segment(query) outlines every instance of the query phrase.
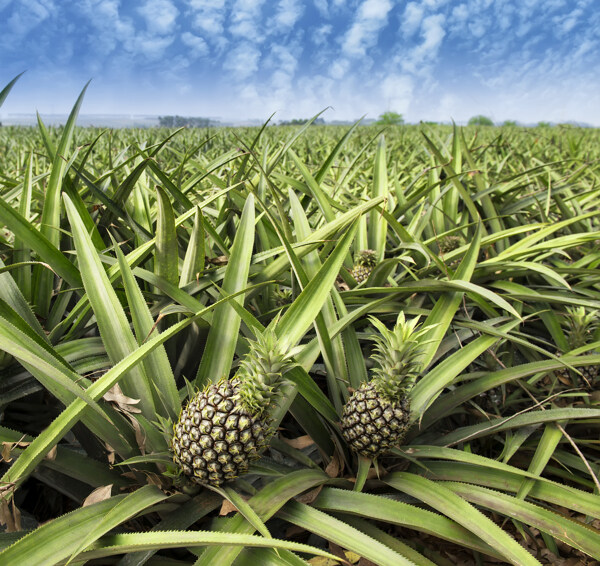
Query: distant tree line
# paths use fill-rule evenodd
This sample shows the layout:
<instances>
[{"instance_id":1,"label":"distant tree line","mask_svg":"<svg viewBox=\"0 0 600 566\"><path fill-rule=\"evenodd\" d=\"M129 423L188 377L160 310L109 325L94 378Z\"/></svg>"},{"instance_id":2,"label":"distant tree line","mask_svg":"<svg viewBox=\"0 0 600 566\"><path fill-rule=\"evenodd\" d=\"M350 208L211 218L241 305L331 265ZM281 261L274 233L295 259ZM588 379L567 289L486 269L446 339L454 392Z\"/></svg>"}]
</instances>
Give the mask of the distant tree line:
<instances>
[{"instance_id":1,"label":"distant tree line","mask_svg":"<svg viewBox=\"0 0 600 566\"><path fill-rule=\"evenodd\" d=\"M378 120L375 123L375 125L390 126L404 125L404 119L402 114L392 111L388 111L380 115Z\"/></svg>"},{"instance_id":2,"label":"distant tree line","mask_svg":"<svg viewBox=\"0 0 600 566\"><path fill-rule=\"evenodd\" d=\"M174 128L185 127L205 128L218 125L218 122L208 118L198 117L186 117L177 115L173 116L159 116L158 118L160 127Z\"/></svg>"},{"instance_id":3,"label":"distant tree line","mask_svg":"<svg viewBox=\"0 0 600 566\"><path fill-rule=\"evenodd\" d=\"M284 126L292 126L303 125L307 123L310 119L293 119L289 120L281 121L277 125ZM324 125L326 121L322 118L317 118L311 125Z\"/></svg>"}]
</instances>

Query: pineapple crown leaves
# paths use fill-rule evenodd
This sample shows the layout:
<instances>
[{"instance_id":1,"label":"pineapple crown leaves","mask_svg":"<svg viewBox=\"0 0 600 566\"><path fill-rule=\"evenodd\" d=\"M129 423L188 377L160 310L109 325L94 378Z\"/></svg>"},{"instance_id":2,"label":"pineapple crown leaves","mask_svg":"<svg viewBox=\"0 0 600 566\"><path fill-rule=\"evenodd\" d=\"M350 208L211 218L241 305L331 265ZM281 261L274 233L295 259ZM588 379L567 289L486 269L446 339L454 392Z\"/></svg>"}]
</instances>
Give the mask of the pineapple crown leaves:
<instances>
[{"instance_id":1,"label":"pineapple crown leaves","mask_svg":"<svg viewBox=\"0 0 600 566\"><path fill-rule=\"evenodd\" d=\"M570 348L575 349L585 345L594 339L596 332L600 326L600 318L596 311L587 312L584 306L567 307L567 311L566 320L568 328L567 336Z\"/></svg>"},{"instance_id":2,"label":"pineapple crown leaves","mask_svg":"<svg viewBox=\"0 0 600 566\"><path fill-rule=\"evenodd\" d=\"M370 320L380 333L371 337L375 344L375 353L370 357L380 365L373 370L374 377L372 381L377 391L382 397L392 401L396 400L407 394L414 385L418 376L422 369L422 354L423 336L433 327L418 328L419 316L407 321L403 312L401 312L393 329L388 329L380 320L370 316Z\"/></svg>"},{"instance_id":3,"label":"pineapple crown leaves","mask_svg":"<svg viewBox=\"0 0 600 566\"><path fill-rule=\"evenodd\" d=\"M297 364L292 359L297 352L297 348L289 349L283 349L273 328L269 327L262 334L258 334L255 341L249 341L250 349L241 361L236 377L240 383L240 392L241 404L252 414L259 416L267 411L273 397L277 394L278 386L284 374Z\"/></svg>"}]
</instances>

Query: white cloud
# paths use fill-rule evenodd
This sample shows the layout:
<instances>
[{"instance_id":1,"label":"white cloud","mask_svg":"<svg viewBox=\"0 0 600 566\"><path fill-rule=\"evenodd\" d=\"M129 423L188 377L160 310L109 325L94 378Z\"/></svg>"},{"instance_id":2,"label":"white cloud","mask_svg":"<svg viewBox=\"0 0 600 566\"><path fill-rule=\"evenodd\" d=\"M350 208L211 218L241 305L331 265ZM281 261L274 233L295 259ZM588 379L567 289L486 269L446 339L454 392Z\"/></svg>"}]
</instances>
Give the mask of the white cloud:
<instances>
[{"instance_id":1,"label":"white cloud","mask_svg":"<svg viewBox=\"0 0 600 566\"><path fill-rule=\"evenodd\" d=\"M316 8L320 15L324 18L328 18L329 16L329 9L327 0L313 0L313 2Z\"/></svg>"},{"instance_id":2,"label":"white cloud","mask_svg":"<svg viewBox=\"0 0 600 566\"><path fill-rule=\"evenodd\" d=\"M506 31L510 28L515 12L515 8L512 4L506 3L501 3L496 6L496 10L495 17L496 24L501 31Z\"/></svg>"},{"instance_id":3,"label":"white cloud","mask_svg":"<svg viewBox=\"0 0 600 566\"><path fill-rule=\"evenodd\" d=\"M78 5L91 24L98 32L95 36L92 46L94 51L101 56L105 56L113 53L118 46L131 38L135 35L135 29L131 20L122 18L119 13L119 0L84 0Z\"/></svg>"},{"instance_id":4,"label":"white cloud","mask_svg":"<svg viewBox=\"0 0 600 566\"><path fill-rule=\"evenodd\" d=\"M485 19L480 18L473 22L469 24L469 30L474 37L479 39L479 38L483 37L486 32L488 23Z\"/></svg>"},{"instance_id":5,"label":"white cloud","mask_svg":"<svg viewBox=\"0 0 600 566\"><path fill-rule=\"evenodd\" d=\"M432 10L435 10L440 8L446 4L447 4L449 0L424 0L424 5L428 8ZM483 2L487 4L491 4L492 0L483 0Z\"/></svg>"},{"instance_id":6,"label":"white cloud","mask_svg":"<svg viewBox=\"0 0 600 566\"><path fill-rule=\"evenodd\" d=\"M594 50L594 49L598 49L599 44L598 40L584 39L581 43L577 49L573 54L572 59L577 62L583 57Z\"/></svg>"},{"instance_id":7,"label":"white cloud","mask_svg":"<svg viewBox=\"0 0 600 566\"><path fill-rule=\"evenodd\" d=\"M265 0L237 0L231 11L231 22L229 27L229 31L233 36L242 37L247 40L258 42L264 40L264 35L261 30L261 10Z\"/></svg>"},{"instance_id":8,"label":"white cloud","mask_svg":"<svg viewBox=\"0 0 600 566\"><path fill-rule=\"evenodd\" d=\"M345 35L342 45L342 52L348 56L359 57L365 57L367 49L376 45L379 32L387 23L387 17L389 12L393 6L391 0L365 0L360 6L357 12L352 26Z\"/></svg>"},{"instance_id":9,"label":"white cloud","mask_svg":"<svg viewBox=\"0 0 600 566\"><path fill-rule=\"evenodd\" d=\"M334 79L341 79L346 76L349 71L350 67L350 62L346 59L339 59L332 62L330 67L329 72L330 77Z\"/></svg>"},{"instance_id":10,"label":"white cloud","mask_svg":"<svg viewBox=\"0 0 600 566\"><path fill-rule=\"evenodd\" d=\"M559 36L563 36L569 33L579 22L580 17L584 14L583 9L577 8L565 15L553 17L554 21L558 24L558 30Z\"/></svg>"},{"instance_id":11,"label":"white cloud","mask_svg":"<svg viewBox=\"0 0 600 566\"><path fill-rule=\"evenodd\" d=\"M381 94L386 107L384 108L405 114L408 110L412 99L414 88L413 80L409 76L403 75L387 75L381 83Z\"/></svg>"},{"instance_id":12,"label":"white cloud","mask_svg":"<svg viewBox=\"0 0 600 566\"><path fill-rule=\"evenodd\" d=\"M277 89L287 89L291 88L293 78L297 70L298 64L297 56L290 47L280 45L272 46L270 55L271 63L275 69L271 81L273 86Z\"/></svg>"},{"instance_id":13,"label":"white cloud","mask_svg":"<svg viewBox=\"0 0 600 566\"><path fill-rule=\"evenodd\" d=\"M160 60L163 56L165 51L173 42L175 38L174 36L162 36L146 33L141 33L129 39L125 44L125 48L133 54L140 54L151 60Z\"/></svg>"},{"instance_id":14,"label":"white cloud","mask_svg":"<svg viewBox=\"0 0 600 566\"><path fill-rule=\"evenodd\" d=\"M253 75L258 69L258 65L261 55L260 50L254 45L248 42L243 42L230 51L223 64L223 68L228 71L233 75L234 80L243 81Z\"/></svg>"},{"instance_id":15,"label":"white cloud","mask_svg":"<svg viewBox=\"0 0 600 566\"><path fill-rule=\"evenodd\" d=\"M466 21L469 15L469 10L466 4L461 4L453 8L452 13L452 18L458 22L462 22Z\"/></svg>"},{"instance_id":16,"label":"white cloud","mask_svg":"<svg viewBox=\"0 0 600 566\"><path fill-rule=\"evenodd\" d=\"M443 25L446 19L442 13L428 16L423 20L421 28L422 43L412 49L402 61L402 67L407 72L424 75L426 70L426 65L431 62L436 58L443 39L445 35L445 31Z\"/></svg>"},{"instance_id":17,"label":"white cloud","mask_svg":"<svg viewBox=\"0 0 600 566\"><path fill-rule=\"evenodd\" d=\"M417 4L417 2L409 2L406 6L402 19L401 28L404 35L408 37L412 36L419 29L424 13L424 9L422 5Z\"/></svg>"},{"instance_id":18,"label":"white cloud","mask_svg":"<svg viewBox=\"0 0 600 566\"><path fill-rule=\"evenodd\" d=\"M273 26L275 32L287 32L291 30L301 16L303 11L303 6L296 0L280 0L278 5L276 15L269 21L270 27Z\"/></svg>"},{"instance_id":19,"label":"white cloud","mask_svg":"<svg viewBox=\"0 0 600 566\"><path fill-rule=\"evenodd\" d=\"M225 12L226 0L186 0L188 6L192 17L192 26L196 29L203 32L205 36L219 36L223 34L224 28Z\"/></svg>"},{"instance_id":20,"label":"white cloud","mask_svg":"<svg viewBox=\"0 0 600 566\"><path fill-rule=\"evenodd\" d=\"M333 28L330 24L324 24L312 32L309 36L311 42L318 46L323 46L327 44L328 40Z\"/></svg>"},{"instance_id":21,"label":"white cloud","mask_svg":"<svg viewBox=\"0 0 600 566\"><path fill-rule=\"evenodd\" d=\"M24 36L50 17L52 12L56 10L53 0L22 0L14 5L13 10L6 23L7 23L12 35L19 37Z\"/></svg>"},{"instance_id":22,"label":"white cloud","mask_svg":"<svg viewBox=\"0 0 600 566\"><path fill-rule=\"evenodd\" d=\"M165 35L173 32L175 27L177 17L179 12L173 3L169 0L147 0L142 7L138 8L138 12L146 21L147 28L151 33L155 33L161 35Z\"/></svg>"},{"instance_id":23,"label":"white cloud","mask_svg":"<svg viewBox=\"0 0 600 566\"><path fill-rule=\"evenodd\" d=\"M207 44L204 39L189 32L184 32L181 36L181 40L186 46L190 48L190 54L194 58L201 57L207 55L209 50Z\"/></svg>"}]
</instances>

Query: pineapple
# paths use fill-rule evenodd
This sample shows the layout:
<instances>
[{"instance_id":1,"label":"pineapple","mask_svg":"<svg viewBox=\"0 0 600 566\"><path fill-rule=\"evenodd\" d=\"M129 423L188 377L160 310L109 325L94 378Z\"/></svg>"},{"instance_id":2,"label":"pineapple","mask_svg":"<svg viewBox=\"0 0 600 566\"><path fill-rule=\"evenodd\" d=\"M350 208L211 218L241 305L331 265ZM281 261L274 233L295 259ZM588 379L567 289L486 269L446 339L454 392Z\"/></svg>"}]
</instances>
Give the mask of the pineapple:
<instances>
[{"instance_id":1,"label":"pineapple","mask_svg":"<svg viewBox=\"0 0 600 566\"><path fill-rule=\"evenodd\" d=\"M269 409L283 375L293 366L291 353L282 351L272 330L268 330L255 341L250 343L250 351L244 358L235 377L210 384L194 396L182 410L174 429L172 444L175 462L184 474L195 482L216 487L247 472L250 462L259 458L274 433L270 425Z\"/></svg>"},{"instance_id":2,"label":"pineapple","mask_svg":"<svg viewBox=\"0 0 600 566\"><path fill-rule=\"evenodd\" d=\"M414 385L421 369L419 339L428 329L417 330L418 317L407 322L402 311L393 330L387 329L378 319L370 318L381 334L373 337L375 344L375 352L372 357L378 365L370 382L362 384L352 395L343 408L341 423L342 435L353 450L365 457L372 459L401 443L409 426L410 408L408 394Z\"/></svg>"},{"instance_id":3,"label":"pineapple","mask_svg":"<svg viewBox=\"0 0 600 566\"><path fill-rule=\"evenodd\" d=\"M438 241L438 248L440 253L443 254L448 253L464 245L464 239L460 236L453 235L445 236Z\"/></svg>"},{"instance_id":4,"label":"pineapple","mask_svg":"<svg viewBox=\"0 0 600 566\"><path fill-rule=\"evenodd\" d=\"M359 252L357 260L351 272L352 275L359 284L367 280L377 263L376 254L374 250L367 249Z\"/></svg>"},{"instance_id":5,"label":"pineapple","mask_svg":"<svg viewBox=\"0 0 600 566\"><path fill-rule=\"evenodd\" d=\"M567 308L568 313L566 318L567 326L567 331L566 333L570 351L584 346L594 339L594 335L599 325L599 320L597 312L586 312L585 307L577 307ZM600 370L598 366L592 365L578 368L582 375L586 385L590 386L597 380ZM556 372L558 378L564 383L571 383L569 368L564 368ZM558 351L557 356L565 352Z\"/></svg>"},{"instance_id":6,"label":"pineapple","mask_svg":"<svg viewBox=\"0 0 600 566\"><path fill-rule=\"evenodd\" d=\"M278 286L274 292L275 302L276 306L282 307L291 303L293 298L293 294L292 289L288 287Z\"/></svg>"}]
</instances>

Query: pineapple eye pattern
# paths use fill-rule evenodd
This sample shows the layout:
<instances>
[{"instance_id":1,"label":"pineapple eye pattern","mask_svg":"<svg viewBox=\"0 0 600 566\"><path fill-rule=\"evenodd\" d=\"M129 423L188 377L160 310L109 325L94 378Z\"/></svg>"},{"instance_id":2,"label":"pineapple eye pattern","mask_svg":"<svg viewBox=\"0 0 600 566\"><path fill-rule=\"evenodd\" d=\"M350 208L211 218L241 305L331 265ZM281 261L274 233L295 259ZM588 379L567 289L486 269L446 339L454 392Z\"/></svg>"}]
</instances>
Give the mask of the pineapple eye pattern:
<instances>
[{"instance_id":1,"label":"pineapple eye pattern","mask_svg":"<svg viewBox=\"0 0 600 566\"><path fill-rule=\"evenodd\" d=\"M182 411L178 422L174 428L174 436L172 442L175 463L196 483L207 483L214 486L218 486L246 472L251 462L259 458L267 443L265 432L268 428L268 423L263 419L250 415L239 404L240 381L236 380L226 381L213 384L196 394ZM201 411L208 418L195 424L193 416ZM198 441L190 444L189 439L198 437ZM229 409L227 413L218 409ZM240 425L246 427L242 431Z\"/></svg>"}]
</instances>

